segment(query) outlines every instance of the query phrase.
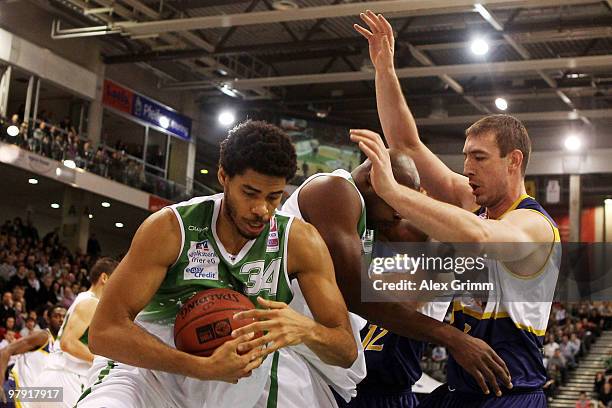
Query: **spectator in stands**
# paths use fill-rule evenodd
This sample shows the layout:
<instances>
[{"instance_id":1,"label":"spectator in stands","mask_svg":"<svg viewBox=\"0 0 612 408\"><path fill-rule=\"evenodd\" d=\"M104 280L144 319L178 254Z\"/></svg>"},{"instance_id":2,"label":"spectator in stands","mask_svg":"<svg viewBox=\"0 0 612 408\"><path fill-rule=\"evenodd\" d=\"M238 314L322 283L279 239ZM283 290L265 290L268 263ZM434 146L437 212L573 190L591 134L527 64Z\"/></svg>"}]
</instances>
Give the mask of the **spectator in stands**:
<instances>
[{"instance_id":1,"label":"spectator in stands","mask_svg":"<svg viewBox=\"0 0 612 408\"><path fill-rule=\"evenodd\" d=\"M569 342L569 338L567 335L563 335L561 344L559 346L560 351L562 355L565 359L567 363L568 368L572 369L576 367L576 356L579 350L575 345Z\"/></svg>"},{"instance_id":2,"label":"spectator in stands","mask_svg":"<svg viewBox=\"0 0 612 408\"><path fill-rule=\"evenodd\" d=\"M40 153L42 148L42 142L44 137L47 133L46 122L42 120L39 125L33 132L33 136L30 140L29 146L31 151L38 153Z\"/></svg>"},{"instance_id":3,"label":"spectator in stands","mask_svg":"<svg viewBox=\"0 0 612 408\"><path fill-rule=\"evenodd\" d=\"M608 406L608 405L612 399L612 386L609 382L605 382L602 389L600 391L598 395L598 401L600 405L604 408Z\"/></svg>"},{"instance_id":4,"label":"spectator in stands","mask_svg":"<svg viewBox=\"0 0 612 408\"><path fill-rule=\"evenodd\" d=\"M25 322L27 318L27 314L25 313L25 309L23 303L20 301L15 301L14 303L15 317L15 330L18 331L22 329L25 325Z\"/></svg>"},{"instance_id":5,"label":"spectator in stands","mask_svg":"<svg viewBox=\"0 0 612 408\"><path fill-rule=\"evenodd\" d=\"M606 381L605 377L603 372L597 372L595 379L595 381L593 390L595 393L599 393L603 390L603 386Z\"/></svg>"},{"instance_id":6,"label":"spectator in stands","mask_svg":"<svg viewBox=\"0 0 612 408\"><path fill-rule=\"evenodd\" d=\"M567 380L568 375L568 371L567 364L565 358L561 354L560 349L556 349L552 357L548 361L548 365L554 364L560 372L561 376L561 384L565 384Z\"/></svg>"},{"instance_id":7,"label":"spectator in stands","mask_svg":"<svg viewBox=\"0 0 612 408\"><path fill-rule=\"evenodd\" d=\"M575 403L575 408L590 408L591 404L589 400L585 391L581 391L583 392L580 392L579 400Z\"/></svg>"},{"instance_id":8,"label":"spectator in stands","mask_svg":"<svg viewBox=\"0 0 612 408\"><path fill-rule=\"evenodd\" d=\"M19 333L22 338L31 334L35 331L40 330L40 328L37 324L35 319L30 317L26 320L25 328L24 326Z\"/></svg>"},{"instance_id":9,"label":"spectator in stands","mask_svg":"<svg viewBox=\"0 0 612 408\"><path fill-rule=\"evenodd\" d=\"M13 307L13 301L12 292L6 291L3 295L2 300L2 304L0 307L0 326L6 326L6 320L11 317L14 319L15 315L15 311Z\"/></svg>"},{"instance_id":10,"label":"spectator in stands","mask_svg":"<svg viewBox=\"0 0 612 408\"><path fill-rule=\"evenodd\" d=\"M11 277L16 274L16 270L15 266L16 258L14 254L8 253L3 257L2 264L0 264L0 279L7 284Z\"/></svg>"},{"instance_id":11,"label":"spectator in stands","mask_svg":"<svg viewBox=\"0 0 612 408\"><path fill-rule=\"evenodd\" d=\"M543 347L543 352L545 357L549 358L553 357L554 353L558 348L559 350L559 344L555 341L555 337L554 334L550 333L546 336L546 341Z\"/></svg>"},{"instance_id":12,"label":"spectator in stands","mask_svg":"<svg viewBox=\"0 0 612 408\"><path fill-rule=\"evenodd\" d=\"M64 147L64 143L61 136L59 135L57 136L56 136L51 148L52 152L51 156L54 160L61 161L63 160Z\"/></svg>"}]
</instances>

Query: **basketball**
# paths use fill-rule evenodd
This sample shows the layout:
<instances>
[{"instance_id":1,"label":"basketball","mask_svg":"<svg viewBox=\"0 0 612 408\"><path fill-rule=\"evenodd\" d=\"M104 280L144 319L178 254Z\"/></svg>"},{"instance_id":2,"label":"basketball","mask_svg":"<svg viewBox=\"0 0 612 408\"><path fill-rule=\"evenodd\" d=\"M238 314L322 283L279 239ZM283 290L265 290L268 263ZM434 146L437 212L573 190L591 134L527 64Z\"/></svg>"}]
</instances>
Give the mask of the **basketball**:
<instances>
[{"instance_id":1,"label":"basketball","mask_svg":"<svg viewBox=\"0 0 612 408\"><path fill-rule=\"evenodd\" d=\"M201 291L190 298L182 307L176 317L174 329L174 341L177 349L195 355L208 357L220 346L232 338L231 334L233 330L249 324L256 320L250 319L233 320L233 315L239 312L254 309L253 303L243 294L230 289L218 288Z\"/></svg>"}]
</instances>

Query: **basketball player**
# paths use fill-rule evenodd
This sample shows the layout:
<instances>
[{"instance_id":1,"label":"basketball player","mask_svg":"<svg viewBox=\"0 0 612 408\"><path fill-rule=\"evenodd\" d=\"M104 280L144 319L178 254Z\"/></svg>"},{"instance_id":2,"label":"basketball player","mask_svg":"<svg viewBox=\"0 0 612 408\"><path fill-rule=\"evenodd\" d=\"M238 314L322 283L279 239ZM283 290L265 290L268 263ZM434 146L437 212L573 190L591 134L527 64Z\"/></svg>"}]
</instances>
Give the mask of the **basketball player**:
<instances>
[{"instance_id":1,"label":"basketball player","mask_svg":"<svg viewBox=\"0 0 612 408\"><path fill-rule=\"evenodd\" d=\"M452 172L420 141L414 119L404 99L393 65L393 34L391 26L382 16L369 11L361 16L370 29L354 26L369 41L371 58L376 68L376 83L378 110L382 126L390 146L404 151L414 159L429 197L401 187L394 181L387 152L379 135L365 130L352 131L352 138L372 161L371 183L380 196L410 222L436 240L448 242L474 242L486 248L491 258L488 263L489 280L498 286L484 304L465 297L455 300L453 325L487 342L508 365L514 389L501 398L479 397L477 383L470 378L451 355L448 365L448 386L439 387L422 405L426 407L476 406L493 407L546 407L546 399L541 389L547 378L540 351L546 328L559 269L560 253L558 230L553 220L539 204L525 193L524 178L531 148L530 138L521 122L509 115L494 115L482 118L466 130L464 176ZM506 243L493 247L488 243Z\"/></svg>"},{"instance_id":2,"label":"basketball player","mask_svg":"<svg viewBox=\"0 0 612 408\"><path fill-rule=\"evenodd\" d=\"M452 353L457 353L466 369L475 374L492 372L509 382L505 365L486 344L442 322L448 308L448 302L433 302L423 305L419 314L414 303L370 303L361 301L362 258L368 258L367 248L372 246L373 229L377 241L416 242L425 240L426 236L398 218L396 212L377 196L369 183L371 163L367 160L350 173L343 170L315 175L306 180L289 198L283 207L283 211L305 220L315 226L325 241L334 262L337 281L351 312L367 318L370 322L364 326L364 321L356 315L353 324L363 328L361 333L364 344L368 376L358 387L357 398L351 402L351 406L378 406L382 404L390 406L410 407L417 402L410 388L422 375L420 363L424 344L398 335L402 335L412 339L437 342L446 345ZM295 376L279 376L278 398L282 398L287 406L329 406L312 394L325 395L325 388L318 389L316 378L311 379L314 390L298 389L283 379ZM391 151L394 174L409 188L419 188L419 176L411 157L397 151ZM306 363L298 360L278 369L300 371L299 377L307 377L309 373ZM334 384L333 389L348 401L347 395ZM289 306L303 310L303 305L296 303L298 296ZM317 365L317 373L328 373L329 369ZM493 387L497 386L495 376L487 378ZM347 372L346 383L357 375ZM290 353L286 348L282 353Z\"/></svg>"},{"instance_id":3,"label":"basketball player","mask_svg":"<svg viewBox=\"0 0 612 408\"><path fill-rule=\"evenodd\" d=\"M44 406L52 406L72 408L87 385L87 373L93 361L94 356L88 348L89 338L89 328L100 298L106 287L107 282L117 265L117 261L110 258L100 258L92 267L89 274L91 286L88 290L79 294L67 311L66 316L50 351L44 372L36 380L36 385L43 387L63 387L63 403L48 403Z\"/></svg>"},{"instance_id":4,"label":"basketball player","mask_svg":"<svg viewBox=\"0 0 612 408\"><path fill-rule=\"evenodd\" d=\"M48 354L52 348L66 313L66 309L58 305L49 308L46 319L49 327L45 330L39 330L29 335L19 339L0 350L0 373L5 373L12 356L16 359L9 376L9 388L14 389L33 386L37 383L35 381L46 366ZM0 397L5 404L7 401L3 391ZM29 406L24 402L19 402L23 408Z\"/></svg>"},{"instance_id":5,"label":"basketball player","mask_svg":"<svg viewBox=\"0 0 612 408\"><path fill-rule=\"evenodd\" d=\"M221 194L196 198L156 212L140 226L128 252L110 282L93 321L90 347L96 353L110 358L89 391L84 394L77 406L83 408L106 406L141 407L161 406L166 407L251 407L257 401L268 379L272 377L272 389L276 388L279 347L303 344L327 364L349 367L356 359L357 351L344 302L335 282L332 262L324 242L314 227L275 210L279 204L286 182L294 176L296 169L296 154L288 136L276 127L264 122L249 121L235 127L222 143L218 178L225 191ZM254 336L240 336L216 349L211 357L199 357L173 349L173 322L182 302L201 290L218 287L240 290L261 308L252 315L261 320L266 332L259 340L261 345L269 344L265 351L257 346L244 354L237 348ZM292 300L290 277L296 278L313 313L314 320L297 313L286 305ZM268 407L277 407L276 393L271 392L267 403ZM294 378L296 385L302 379Z\"/></svg>"}]
</instances>

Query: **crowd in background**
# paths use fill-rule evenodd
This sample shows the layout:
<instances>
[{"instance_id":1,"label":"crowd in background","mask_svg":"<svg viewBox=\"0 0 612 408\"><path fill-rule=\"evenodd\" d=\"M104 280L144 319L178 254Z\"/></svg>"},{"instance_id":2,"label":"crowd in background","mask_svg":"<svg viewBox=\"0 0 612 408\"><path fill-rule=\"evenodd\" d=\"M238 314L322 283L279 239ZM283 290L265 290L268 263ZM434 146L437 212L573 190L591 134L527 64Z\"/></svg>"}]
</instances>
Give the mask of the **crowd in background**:
<instances>
[{"instance_id":1,"label":"crowd in background","mask_svg":"<svg viewBox=\"0 0 612 408\"><path fill-rule=\"evenodd\" d=\"M89 139L81 138L68 117L56 125L51 125L42 118L32 128L25 122L21 122L19 114L15 114L8 118L0 117L0 142L10 143L43 156L62 162L71 161L77 167L124 184L167 198L176 200L180 193L181 187L169 180L163 179L163 172L158 170L155 174L150 173L151 169L146 172L144 163L136 157L142 157L142 150L139 156L134 157L127 153L127 146L119 141L112 148L102 143L95 146ZM151 164L165 166L162 162L163 154L159 150L150 157Z\"/></svg>"},{"instance_id":2,"label":"crowd in background","mask_svg":"<svg viewBox=\"0 0 612 408\"><path fill-rule=\"evenodd\" d=\"M0 348L19 338L27 335L33 331L46 328L45 314L50 306L59 305L68 308L80 292L87 290L90 284L88 278L88 270L99 254L99 246L97 251L87 254L78 251L73 253L61 244L57 229L40 238L37 228L29 220L23 221L20 217L4 222L0 227L0 289L2 294L0 308Z\"/></svg>"}]
</instances>

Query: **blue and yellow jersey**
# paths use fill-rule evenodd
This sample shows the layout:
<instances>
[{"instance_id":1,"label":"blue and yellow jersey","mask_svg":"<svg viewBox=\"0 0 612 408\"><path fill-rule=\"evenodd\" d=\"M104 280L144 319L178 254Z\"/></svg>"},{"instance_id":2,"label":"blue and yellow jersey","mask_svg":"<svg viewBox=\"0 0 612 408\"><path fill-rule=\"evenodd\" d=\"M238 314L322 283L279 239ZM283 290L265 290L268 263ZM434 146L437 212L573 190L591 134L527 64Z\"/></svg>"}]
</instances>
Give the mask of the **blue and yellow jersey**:
<instances>
[{"instance_id":1,"label":"blue and yellow jersey","mask_svg":"<svg viewBox=\"0 0 612 408\"><path fill-rule=\"evenodd\" d=\"M531 276L525 277L514 274L500 261L489 259L487 264L489 281L495 284L495 290L490 292L486 303L479 302L469 296L464 295L454 300L453 307L452 324L459 329L486 342L504 361L509 369L513 385L515 390L531 390L541 388L546 381L546 371L543 363L541 351L559 271L561 256L561 249L558 229L554 221L535 199L527 195L522 195L505 214L516 209L526 209L539 213L547 220L554 234L554 243L543 266ZM448 366L448 382L451 389L464 392L482 393L480 388L472 376L459 366L451 355ZM481 217L485 212L482 207L475 213Z\"/></svg>"}]
</instances>

